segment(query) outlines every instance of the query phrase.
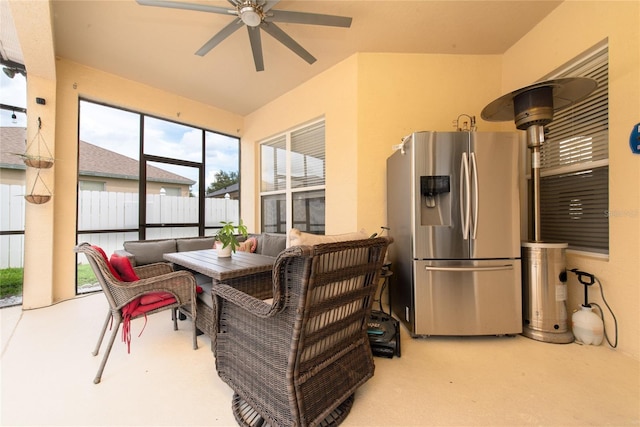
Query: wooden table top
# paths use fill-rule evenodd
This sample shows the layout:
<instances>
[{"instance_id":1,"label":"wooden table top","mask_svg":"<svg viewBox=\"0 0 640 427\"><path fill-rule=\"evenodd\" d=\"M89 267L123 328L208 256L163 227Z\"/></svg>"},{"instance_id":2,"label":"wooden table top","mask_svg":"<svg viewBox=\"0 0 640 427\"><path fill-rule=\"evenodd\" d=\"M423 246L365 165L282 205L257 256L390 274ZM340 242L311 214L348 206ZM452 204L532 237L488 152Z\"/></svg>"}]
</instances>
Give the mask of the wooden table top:
<instances>
[{"instance_id":1,"label":"wooden table top","mask_svg":"<svg viewBox=\"0 0 640 427\"><path fill-rule=\"evenodd\" d=\"M237 252L228 257L219 258L215 249L207 249L203 250L179 252L163 254L163 258L168 261L208 276L219 282L235 278L253 274L267 272L272 270L276 258L259 254L243 252Z\"/></svg>"}]
</instances>

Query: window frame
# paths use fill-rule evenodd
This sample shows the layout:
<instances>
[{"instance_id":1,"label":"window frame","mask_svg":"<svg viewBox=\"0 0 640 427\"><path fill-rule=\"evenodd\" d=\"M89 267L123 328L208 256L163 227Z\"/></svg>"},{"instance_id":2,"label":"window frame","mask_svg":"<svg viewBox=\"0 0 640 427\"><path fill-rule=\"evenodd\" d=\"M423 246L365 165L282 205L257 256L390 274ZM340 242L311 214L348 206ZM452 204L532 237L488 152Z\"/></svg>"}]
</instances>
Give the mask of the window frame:
<instances>
[{"instance_id":1,"label":"window frame","mask_svg":"<svg viewBox=\"0 0 640 427\"><path fill-rule=\"evenodd\" d=\"M121 248L124 241L131 240L144 240L153 238L203 236L214 235L222 224L208 224L205 209L206 192L205 173L216 162L208 161L207 150L213 146L222 151L236 149L228 143L237 144L237 164L238 184L240 184L241 140L236 136L190 124L160 117L83 97L79 97L77 106L78 110L78 160L76 206L76 241L89 241L102 247L108 253ZM136 182L136 191L131 192L133 199L124 198L123 203L137 203L137 219L128 219L123 226L99 229L90 227L81 227L79 216L81 188L82 177L79 163L82 119L82 103L87 103L132 114L131 121L136 123L138 133L135 137L139 145L135 148L138 158L133 158L137 163L137 175L130 178ZM162 220L156 223L150 222L147 217L147 184L155 182L147 179L147 166L154 166L154 163L159 163L194 168L198 170L198 182L191 189L190 196L197 185L198 210L197 221L186 223L166 223ZM202 151L200 161L191 161L178 158L162 157L156 152L145 152L145 145L151 142L145 138L145 118L150 118L187 127L198 132ZM78 274L76 270L76 295L99 290L96 286L80 289L78 283ZM240 197L234 202L238 205L229 210L239 217L240 207ZM168 198L175 197L169 185L164 193ZM119 154L124 155L121 151L109 149ZM216 135L224 137L223 139L216 139ZM109 192L108 183L104 191Z\"/></svg>"},{"instance_id":2,"label":"window frame","mask_svg":"<svg viewBox=\"0 0 640 427\"><path fill-rule=\"evenodd\" d=\"M260 228L262 232L274 232L265 221L265 202L269 199L278 204L276 215L281 216L282 196L284 196L285 217L284 230L278 227L282 224L281 219L277 218L276 231L285 233L292 228L299 228L303 231L316 234L324 234L326 229L325 219L326 212L326 122L323 117L300 125L259 142L260 148L260 171L261 181L259 201L260 211ZM312 147L312 154L321 155L322 165L322 178L314 178L306 173L310 170L307 160L309 153L305 151L301 162L297 162L304 166L305 175L303 179L294 185L292 181L292 169L296 163L293 159L295 151L292 151L292 139L300 134L322 130L321 148L306 144L306 148ZM321 224L310 224L307 216L308 227L300 227L300 220L294 221L294 199L297 194L302 196L306 194L321 195L320 197L313 197L314 200L322 199L324 205L323 219ZM273 182L270 186L264 176L265 161L271 161L273 168ZM273 156L266 160L264 153L264 147L273 147L277 150L283 150L283 153L274 152ZM277 172L284 166L284 187L282 183L282 175ZM307 205L310 201L305 198ZM281 164L284 159L284 165ZM317 166L314 170L318 170Z\"/></svg>"},{"instance_id":3,"label":"window frame","mask_svg":"<svg viewBox=\"0 0 640 427\"><path fill-rule=\"evenodd\" d=\"M545 141L541 149L541 233L543 241L568 243L571 251L597 256L608 256L610 247L608 211L609 201L609 174L608 71L608 44L605 40L548 75L541 80L569 77L591 77L597 79L599 87L586 98L571 106L554 113L554 120L545 127ZM574 128L581 132L580 137L573 136ZM530 192L531 188L531 177L527 175Z\"/></svg>"}]
</instances>

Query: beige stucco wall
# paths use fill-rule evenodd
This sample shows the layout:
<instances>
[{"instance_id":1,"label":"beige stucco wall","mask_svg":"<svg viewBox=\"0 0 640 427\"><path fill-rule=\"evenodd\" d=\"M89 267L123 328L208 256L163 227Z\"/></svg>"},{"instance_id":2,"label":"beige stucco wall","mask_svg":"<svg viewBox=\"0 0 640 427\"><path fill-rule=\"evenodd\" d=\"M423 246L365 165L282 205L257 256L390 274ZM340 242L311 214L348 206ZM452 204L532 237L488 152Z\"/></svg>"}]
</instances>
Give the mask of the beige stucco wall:
<instances>
[{"instance_id":1,"label":"beige stucco wall","mask_svg":"<svg viewBox=\"0 0 640 427\"><path fill-rule=\"evenodd\" d=\"M610 302L620 323L619 350L639 359L638 326L640 240L638 183L640 179L640 156L630 154L628 146L629 132L640 116L639 11L639 2L567 2L562 5L503 56L454 56L440 55L358 54L248 116L243 141L243 152L253 150L252 164L243 164L243 209L249 205L256 214L254 221L258 226L257 197L259 154L256 141L323 114L327 117L327 130L338 127L341 133L355 138L357 148L344 148L344 142L327 136L327 233L345 232L363 227L374 232L385 222L385 160L391 153L391 146L413 130L452 130L451 123L459 114L477 115L479 130L504 130L516 128L510 123L486 123L479 119L480 112L487 103L507 92L534 82L607 37L610 48L610 120L611 254L607 260L569 253L567 264L596 274L603 282ZM570 277L568 308L570 312L579 305L582 291L575 278ZM346 76L356 80L357 90L343 85ZM332 199L333 191L339 191L344 197ZM593 289L593 301L602 302ZM348 116L333 114L337 109ZM351 95L356 97L355 103L349 102ZM355 113L356 123L351 122Z\"/></svg>"},{"instance_id":2,"label":"beige stucco wall","mask_svg":"<svg viewBox=\"0 0 640 427\"><path fill-rule=\"evenodd\" d=\"M595 274L603 284L606 298L618 319L619 350L640 359L640 320L638 307L640 303L640 155L632 154L628 144L632 127L640 121L640 1L599 1L595 2L567 1L554 10L551 14L504 54L502 92L507 92L529 84L546 75L593 46L608 38L609 50L609 163L610 255L605 259L569 253L567 257L567 267L580 269ZM583 288L574 275L570 275L568 308L571 313L581 304ZM596 286L589 291L589 299L605 308ZM611 316L606 316L606 325L612 340L615 335Z\"/></svg>"},{"instance_id":3,"label":"beige stucco wall","mask_svg":"<svg viewBox=\"0 0 640 427\"><path fill-rule=\"evenodd\" d=\"M326 122L326 234L344 233L363 228L370 233L380 231L380 226L386 225L386 158L392 154L392 146L399 143L402 137L415 130L429 130L448 131L454 130L452 123L460 114L476 115L478 119L483 106L500 88L500 72L501 60L499 56L425 55L407 54L377 54L361 53L353 56L246 117L244 134L242 139L243 160L247 160L248 152L253 154L253 161L242 164L242 200L243 218L249 212L256 212L251 226L259 227L259 199L253 195L259 195L259 141L279 132L324 115ZM497 129L498 125L481 123L482 130Z\"/></svg>"},{"instance_id":4,"label":"beige stucco wall","mask_svg":"<svg viewBox=\"0 0 640 427\"><path fill-rule=\"evenodd\" d=\"M46 177L54 192L52 203L27 208L24 309L41 306L75 296L75 258L71 249L75 243L77 136L77 104L79 96L172 119L180 113L180 121L230 134L241 134L242 214L250 229L259 229L259 140L322 116L327 120L327 233L345 232L363 227L372 232L386 222L384 162L391 153L391 146L412 130L453 130L451 123L461 113L479 116L482 107L505 92L533 82L608 36L610 45L610 162L611 210L611 255L605 260L570 254L568 264L595 273L605 284L608 299L620 320L620 350L640 359L638 321L640 240L638 183L640 179L640 156L630 154L628 146L629 132L640 116L639 2L565 2L503 56L472 56L357 54L244 118L62 59L49 68L54 44L45 37L36 37L32 43L22 43L29 72L29 111L44 117L47 144L55 151L56 165ZM47 19L48 3L11 1L14 14L19 35L51 29L48 25L32 25ZM488 124L478 119L479 131L513 128L507 124ZM580 292L573 281L570 285L570 307L575 306ZM47 108L32 103L34 95L47 98ZM33 136L34 128L30 122L28 133Z\"/></svg>"},{"instance_id":5,"label":"beige stucco wall","mask_svg":"<svg viewBox=\"0 0 640 427\"><path fill-rule=\"evenodd\" d=\"M499 130L499 124L481 122L480 112L500 86L501 56L394 54L359 54L358 91L358 200L357 223L374 231L380 231L379 227L386 224L386 159L393 153L392 146L400 143L403 137L414 131L428 130L439 131L455 131L453 123L462 114L476 116L479 131ZM463 117L459 124L470 120Z\"/></svg>"},{"instance_id":6,"label":"beige stucco wall","mask_svg":"<svg viewBox=\"0 0 640 427\"><path fill-rule=\"evenodd\" d=\"M326 230L328 234L345 232L356 229L358 225L354 213L358 210L357 163L357 57L351 57L255 112L245 117L245 130L242 137L241 192L241 201L242 217L250 229L259 230L259 202L260 182L259 147L258 142L268 137L313 120L324 117L325 121L326 160Z\"/></svg>"}]
</instances>

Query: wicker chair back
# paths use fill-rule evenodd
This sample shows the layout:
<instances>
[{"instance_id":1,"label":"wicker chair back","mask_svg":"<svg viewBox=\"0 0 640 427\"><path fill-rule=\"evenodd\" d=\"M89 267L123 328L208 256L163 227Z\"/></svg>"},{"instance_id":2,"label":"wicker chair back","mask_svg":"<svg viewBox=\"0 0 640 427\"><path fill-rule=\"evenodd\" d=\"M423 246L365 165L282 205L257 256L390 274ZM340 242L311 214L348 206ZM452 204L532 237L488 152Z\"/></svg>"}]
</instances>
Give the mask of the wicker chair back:
<instances>
[{"instance_id":1,"label":"wicker chair back","mask_svg":"<svg viewBox=\"0 0 640 427\"><path fill-rule=\"evenodd\" d=\"M351 409L355 390L374 375L374 364L367 334L367 321L370 315L373 298L378 285L386 249L391 241L388 237L289 248L279 255L273 269L273 301L262 301L226 285L214 286L217 329L214 345L218 374L235 392L232 405L238 424L252 426L261 424L289 426L339 425Z\"/></svg>"}]
</instances>

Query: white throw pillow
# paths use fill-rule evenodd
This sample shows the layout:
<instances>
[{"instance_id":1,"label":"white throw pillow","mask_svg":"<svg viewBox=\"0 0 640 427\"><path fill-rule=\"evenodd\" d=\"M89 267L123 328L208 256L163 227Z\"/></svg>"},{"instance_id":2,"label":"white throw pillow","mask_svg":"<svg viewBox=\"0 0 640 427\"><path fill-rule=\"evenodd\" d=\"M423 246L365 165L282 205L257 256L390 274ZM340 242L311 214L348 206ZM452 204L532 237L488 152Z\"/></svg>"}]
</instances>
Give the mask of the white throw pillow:
<instances>
[{"instance_id":1,"label":"white throw pillow","mask_svg":"<svg viewBox=\"0 0 640 427\"><path fill-rule=\"evenodd\" d=\"M366 239L371 236L363 229L358 232L347 233L334 235L319 235L302 232L296 228L292 228L289 233L289 238L290 246L308 245L312 246L318 244L338 242L344 241Z\"/></svg>"}]
</instances>

